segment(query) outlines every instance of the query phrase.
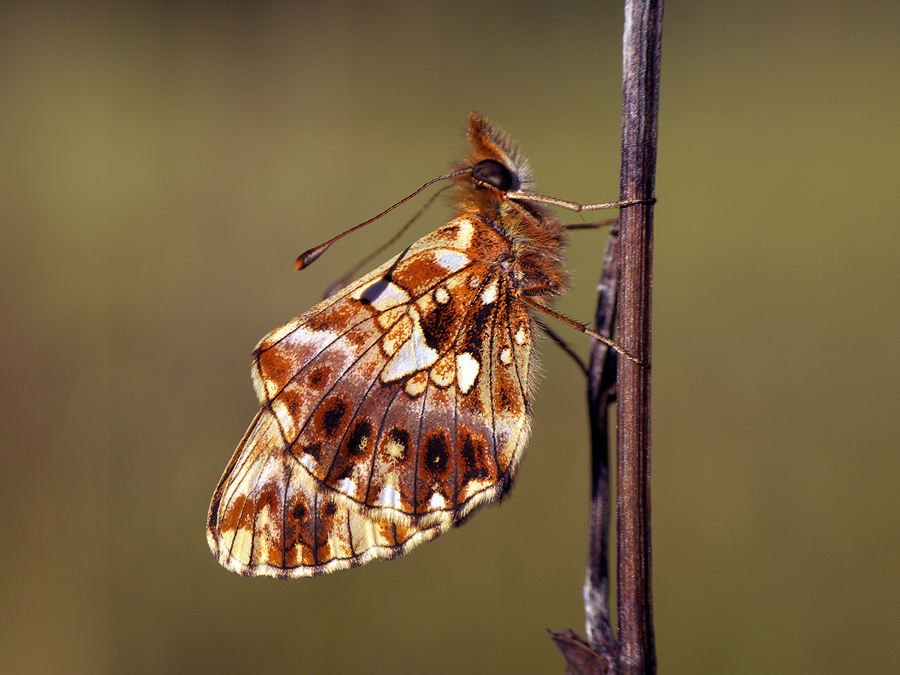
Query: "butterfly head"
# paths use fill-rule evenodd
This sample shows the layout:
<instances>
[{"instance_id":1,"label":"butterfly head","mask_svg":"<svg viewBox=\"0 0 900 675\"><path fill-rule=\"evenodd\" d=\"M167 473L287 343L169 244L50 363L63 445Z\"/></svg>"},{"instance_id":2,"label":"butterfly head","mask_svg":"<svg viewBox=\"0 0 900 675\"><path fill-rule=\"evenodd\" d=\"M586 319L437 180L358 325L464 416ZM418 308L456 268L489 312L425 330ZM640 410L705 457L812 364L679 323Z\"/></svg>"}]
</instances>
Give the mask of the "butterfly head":
<instances>
[{"instance_id":1,"label":"butterfly head","mask_svg":"<svg viewBox=\"0 0 900 675\"><path fill-rule=\"evenodd\" d=\"M462 212L496 213L501 210L504 203L509 201L506 195L510 192L533 192L533 185L530 168L526 159L521 154L515 141L504 132L493 125L477 112L472 112L469 118L468 126L469 156L453 168L462 174L456 178L457 192L454 202Z\"/></svg>"}]
</instances>

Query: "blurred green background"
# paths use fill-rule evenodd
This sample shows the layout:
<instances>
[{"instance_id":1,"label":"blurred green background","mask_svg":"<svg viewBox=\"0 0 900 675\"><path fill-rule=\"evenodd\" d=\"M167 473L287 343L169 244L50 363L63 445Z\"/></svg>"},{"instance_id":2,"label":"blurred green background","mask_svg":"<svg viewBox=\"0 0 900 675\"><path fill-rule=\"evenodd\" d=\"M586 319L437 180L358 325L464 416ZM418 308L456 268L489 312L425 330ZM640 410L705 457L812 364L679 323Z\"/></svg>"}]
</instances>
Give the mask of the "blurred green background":
<instances>
[{"instance_id":1,"label":"blurred green background","mask_svg":"<svg viewBox=\"0 0 900 675\"><path fill-rule=\"evenodd\" d=\"M0 480L0 667L7 673L316 672L353 673L563 673L564 665L544 629L583 628L582 589L587 529L588 453L581 377L560 350L544 345L533 439L510 499L403 559L294 583L239 578L216 565L204 538L206 511L215 484L257 407L249 380L249 355L258 338L314 304L327 284L392 231L414 207L339 244L308 273L293 272L294 256L332 234L368 218L438 174L465 151L462 133L468 111L477 109L518 138L543 193L581 202L614 200L618 190L622 9L618 3L425 2L412 1L312 3L5 3L0 11L0 294L3 386ZM657 644L661 673L887 673L900 661L900 420L899 197L900 7L895 1L847 2L670 2L665 13L655 249L653 526ZM570 257L576 287L557 307L573 317L590 320L604 236L576 231ZM436 206L408 241L444 221L447 211ZM585 353L588 342L574 333L569 340Z\"/></svg>"}]
</instances>

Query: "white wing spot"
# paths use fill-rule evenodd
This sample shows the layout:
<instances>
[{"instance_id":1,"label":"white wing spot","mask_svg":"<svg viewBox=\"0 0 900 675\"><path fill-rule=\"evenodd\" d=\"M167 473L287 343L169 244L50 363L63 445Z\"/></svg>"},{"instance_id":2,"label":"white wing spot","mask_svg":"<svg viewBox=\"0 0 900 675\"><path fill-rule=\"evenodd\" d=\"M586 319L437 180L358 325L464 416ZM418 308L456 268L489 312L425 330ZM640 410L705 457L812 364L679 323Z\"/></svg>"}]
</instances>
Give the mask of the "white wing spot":
<instances>
[{"instance_id":1,"label":"white wing spot","mask_svg":"<svg viewBox=\"0 0 900 675\"><path fill-rule=\"evenodd\" d=\"M240 562L244 565L249 565L251 558L251 554L253 550L253 534L249 529L243 528L237 528L230 553L232 557Z\"/></svg>"},{"instance_id":2,"label":"white wing spot","mask_svg":"<svg viewBox=\"0 0 900 675\"><path fill-rule=\"evenodd\" d=\"M487 305L492 303L496 300L497 294L497 285L495 282L488 285L483 292L481 297L483 304Z\"/></svg>"},{"instance_id":3,"label":"white wing spot","mask_svg":"<svg viewBox=\"0 0 900 675\"><path fill-rule=\"evenodd\" d=\"M459 386L461 392L465 394L470 390L477 378L480 368L480 364L471 353L466 352L457 356L457 379Z\"/></svg>"},{"instance_id":4,"label":"white wing spot","mask_svg":"<svg viewBox=\"0 0 900 675\"><path fill-rule=\"evenodd\" d=\"M521 346L525 344L527 335L525 329L524 325L520 325L514 337L517 344Z\"/></svg>"},{"instance_id":5,"label":"white wing spot","mask_svg":"<svg viewBox=\"0 0 900 675\"><path fill-rule=\"evenodd\" d=\"M281 399L277 398L272 401L271 406L280 427L290 441L297 436L296 421L288 408Z\"/></svg>"},{"instance_id":6,"label":"white wing spot","mask_svg":"<svg viewBox=\"0 0 900 675\"><path fill-rule=\"evenodd\" d=\"M374 282L358 289L353 293L352 297L357 300L364 300L377 311L382 312L399 305L404 305L410 301L410 296L404 289L392 282L383 279L379 279Z\"/></svg>"},{"instance_id":7,"label":"white wing spot","mask_svg":"<svg viewBox=\"0 0 900 675\"><path fill-rule=\"evenodd\" d=\"M489 480L473 480L464 485L459 494L459 499L463 501L467 500L476 494L492 487L495 484Z\"/></svg>"},{"instance_id":8,"label":"white wing spot","mask_svg":"<svg viewBox=\"0 0 900 675\"><path fill-rule=\"evenodd\" d=\"M449 272L456 272L469 264L470 258L461 252L450 250L439 250L435 255L436 263Z\"/></svg>"},{"instance_id":9,"label":"white wing spot","mask_svg":"<svg viewBox=\"0 0 900 675\"><path fill-rule=\"evenodd\" d=\"M400 508L400 495L394 486L389 485L383 489L379 495L376 503L379 505L395 508Z\"/></svg>"},{"instance_id":10,"label":"white wing spot","mask_svg":"<svg viewBox=\"0 0 900 675\"><path fill-rule=\"evenodd\" d=\"M508 365L512 363L512 353L511 348L507 346L503 348L500 354L500 359L503 364Z\"/></svg>"},{"instance_id":11,"label":"white wing spot","mask_svg":"<svg viewBox=\"0 0 900 675\"><path fill-rule=\"evenodd\" d=\"M357 489L356 484L352 479L348 478L344 478L338 483L337 487L338 491L351 496L356 494Z\"/></svg>"},{"instance_id":12,"label":"white wing spot","mask_svg":"<svg viewBox=\"0 0 900 675\"><path fill-rule=\"evenodd\" d=\"M428 505L431 510L437 510L445 508L446 502L443 496L438 492L434 492L431 497Z\"/></svg>"},{"instance_id":13,"label":"white wing spot","mask_svg":"<svg viewBox=\"0 0 900 675\"><path fill-rule=\"evenodd\" d=\"M428 346L417 316L412 314L413 318L413 325L409 339L405 341L393 356L382 373L381 378L382 382L389 382L397 380L432 366L439 358L438 352Z\"/></svg>"},{"instance_id":14,"label":"white wing spot","mask_svg":"<svg viewBox=\"0 0 900 675\"><path fill-rule=\"evenodd\" d=\"M461 249L465 249L469 248L474 230L472 222L467 218L459 218L452 223L458 227L455 239L455 246Z\"/></svg>"},{"instance_id":15,"label":"white wing spot","mask_svg":"<svg viewBox=\"0 0 900 675\"><path fill-rule=\"evenodd\" d=\"M303 466L312 473L316 472L318 468L318 462L310 455L306 453L301 455L299 462Z\"/></svg>"},{"instance_id":16,"label":"white wing spot","mask_svg":"<svg viewBox=\"0 0 900 675\"><path fill-rule=\"evenodd\" d=\"M446 304L450 301L451 297L449 291L445 288L443 286L439 286L434 292L434 298L437 303L442 305Z\"/></svg>"}]
</instances>

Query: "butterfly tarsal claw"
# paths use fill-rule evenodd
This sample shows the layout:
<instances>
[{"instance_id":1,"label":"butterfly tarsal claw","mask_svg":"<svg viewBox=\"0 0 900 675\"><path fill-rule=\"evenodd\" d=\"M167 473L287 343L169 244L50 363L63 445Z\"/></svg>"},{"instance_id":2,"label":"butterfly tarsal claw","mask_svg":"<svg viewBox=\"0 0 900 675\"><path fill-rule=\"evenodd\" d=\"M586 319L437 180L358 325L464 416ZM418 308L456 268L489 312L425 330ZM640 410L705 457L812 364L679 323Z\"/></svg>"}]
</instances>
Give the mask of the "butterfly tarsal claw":
<instances>
[{"instance_id":1,"label":"butterfly tarsal claw","mask_svg":"<svg viewBox=\"0 0 900 675\"><path fill-rule=\"evenodd\" d=\"M389 212L437 180L451 179L457 216L380 267L341 288L301 316L266 336L254 350L252 375L261 408L221 478L210 506L206 537L219 563L240 574L288 578L314 576L360 565L375 558L394 558L446 531L476 509L499 498L511 485L528 439L535 372L531 361L535 321L530 310L546 313L621 350L616 344L546 307L570 285L563 264L567 228L544 204L582 210L628 204L580 205L535 195L528 165L511 139L475 112L469 118L470 155L446 175L431 181L375 218ZM369 220L300 255L296 267L305 268L343 236L367 224Z\"/></svg>"}]
</instances>

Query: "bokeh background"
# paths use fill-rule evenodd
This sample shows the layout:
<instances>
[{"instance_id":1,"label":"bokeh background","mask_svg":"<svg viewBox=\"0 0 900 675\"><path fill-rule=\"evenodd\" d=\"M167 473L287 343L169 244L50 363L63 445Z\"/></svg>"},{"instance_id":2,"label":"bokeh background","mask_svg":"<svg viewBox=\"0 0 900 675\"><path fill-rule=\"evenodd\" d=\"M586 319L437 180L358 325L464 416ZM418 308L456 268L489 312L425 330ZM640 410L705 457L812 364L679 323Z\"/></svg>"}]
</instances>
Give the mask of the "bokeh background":
<instances>
[{"instance_id":1,"label":"bokeh background","mask_svg":"<svg viewBox=\"0 0 900 675\"><path fill-rule=\"evenodd\" d=\"M317 672L352 673L563 673L564 665L544 629L584 628L581 595L586 551L588 455L582 378L560 350L545 345L534 435L511 498L403 559L312 580L241 579L217 566L204 539L206 508L216 482L257 407L249 379L249 352L262 335L311 306L330 282L387 236L414 207L341 243L305 274L292 270L297 253L378 212L442 171L465 150L461 130L475 108L514 134L531 160L541 192L583 202L614 200L618 188L622 10L617 2L554 3L431 1L264 3L88 2L5 3L0 10L0 344L2 447L0 458L0 668L8 673ZM669 2L664 31L655 253L653 514L656 628L661 673L888 673L900 660L900 386L900 220L899 216L900 5L894 1L693 2ZM604 236L578 231L570 259L576 287L558 306L573 318L590 319ZM445 221L447 209L435 206L410 239ZM588 341L573 333L570 341L585 353Z\"/></svg>"}]
</instances>

